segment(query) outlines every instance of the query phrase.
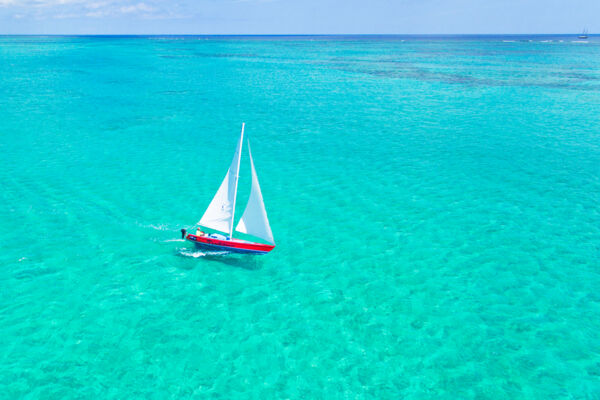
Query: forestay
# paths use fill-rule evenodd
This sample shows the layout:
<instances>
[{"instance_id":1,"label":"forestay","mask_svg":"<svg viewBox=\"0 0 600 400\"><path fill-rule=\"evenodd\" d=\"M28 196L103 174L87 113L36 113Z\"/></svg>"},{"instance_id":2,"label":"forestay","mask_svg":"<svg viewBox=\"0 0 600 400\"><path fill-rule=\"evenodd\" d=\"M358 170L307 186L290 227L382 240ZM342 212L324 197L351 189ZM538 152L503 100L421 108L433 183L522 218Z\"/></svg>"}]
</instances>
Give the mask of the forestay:
<instances>
[{"instance_id":1,"label":"forestay","mask_svg":"<svg viewBox=\"0 0 600 400\"><path fill-rule=\"evenodd\" d=\"M244 130L244 124L243 124L240 138L230 167L222 183L207 209L198 224L208 228L214 229L223 232L227 233L231 236L233 229L233 223L238 180Z\"/></svg>"},{"instance_id":2,"label":"forestay","mask_svg":"<svg viewBox=\"0 0 600 400\"><path fill-rule=\"evenodd\" d=\"M248 148L251 166L252 180L251 193L245 210L236 228L236 231L254 236L265 240L274 245L274 240L267 216L259 183L251 154L249 142L248 143Z\"/></svg>"}]
</instances>

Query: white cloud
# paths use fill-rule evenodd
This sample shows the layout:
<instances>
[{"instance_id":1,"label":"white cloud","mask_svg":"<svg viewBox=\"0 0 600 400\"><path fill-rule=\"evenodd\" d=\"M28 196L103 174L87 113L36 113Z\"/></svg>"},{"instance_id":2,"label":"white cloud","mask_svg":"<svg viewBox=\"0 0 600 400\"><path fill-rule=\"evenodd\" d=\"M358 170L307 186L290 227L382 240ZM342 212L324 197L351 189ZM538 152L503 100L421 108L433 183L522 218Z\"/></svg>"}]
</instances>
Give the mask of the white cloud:
<instances>
[{"instance_id":1,"label":"white cloud","mask_svg":"<svg viewBox=\"0 0 600 400\"><path fill-rule=\"evenodd\" d=\"M41 7L63 6L70 5L78 4L82 4L86 2L86 0L0 0L0 7L26 8Z\"/></svg>"},{"instance_id":2,"label":"white cloud","mask_svg":"<svg viewBox=\"0 0 600 400\"><path fill-rule=\"evenodd\" d=\"M161 3L154 0L141 1L131 0L0 0L0 8L6 8L14 11L13 18L57 19L76 18L88 18L121 17L151 19L174 18L181 18L177 3L165 2Z\"/></svg>"},{"instance_id":3,"label":"white cloud","mask_svg":"<svg viewBox=\"0 0 600 400\"><path fill-rule=\"evenodd\" d=\"M156 8L146 5L148 4L142 3L138 3L136 4L122 7L118 10L122 13L127 14L141 12L151 12L156 11Z\"/></svg>"},{"instance_id":4,"label":"white cloud","mask_svg":"<svg viewBox=\"0 0 600 400\"><path fill-rule=\"evenodd\" d=\"M64 14L56 14L52 16L55 19L66 19L77 18L80 16L77 14L72 14L66 13Z\"/></svg>"},{"instance_id":5,"label":"white cloud","mask_svg":"<svg viewBox=\"0 0 600 400\"><path fill-rule=\"evenodd\" d=\"M104 17L109 15L110 14L104 11L91 11L93 12L88 12L84 14L84 16L93 18L97 18Z\"/></svg>"},{"instance_id":6,"label":"white cloud","mask_svg":"<svg viewBox=\"0 0 600 400\"><path fill-rule=\"evenodd\" d=\"M108 2L104 1L100 2L94 2L85 4L85 8L90 9L99 9L104 7L108 5Z\"/></svg>"}]
</instances>

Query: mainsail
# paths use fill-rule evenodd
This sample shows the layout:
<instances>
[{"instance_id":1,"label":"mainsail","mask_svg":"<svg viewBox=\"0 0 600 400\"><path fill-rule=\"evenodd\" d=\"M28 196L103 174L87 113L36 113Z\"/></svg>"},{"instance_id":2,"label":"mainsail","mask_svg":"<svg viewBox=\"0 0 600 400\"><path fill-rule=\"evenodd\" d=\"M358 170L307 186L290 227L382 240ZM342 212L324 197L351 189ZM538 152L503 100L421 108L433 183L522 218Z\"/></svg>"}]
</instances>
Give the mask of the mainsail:
<instances>
[{"instance_id":1,"label":"mainsail","mask_svg":"<svg viewBox=\"0 0 600 400\"><path fill-rule=\"evenodd\" d=\"M240 138L230 167L222 183L210 204L198 224L205 227L228 233L231 238L233 230L233 224L238 180L244 130L244 124L242 124L242 129Z\"/></svg>"},{"instance_id":2,"label":"mainsail","mask_svg":"<svg viewBox=\"0 0 600 400\"><path fill-rule=\"evenodd\" d=\"M252 178L252 183L250 196L244 212L236 228L236 231L254 236L265 240L274 245L274 240L267 216L259 183L251 154L249 142L248 143L248 149L250 158Z\"/></svg>"}]
</instances>

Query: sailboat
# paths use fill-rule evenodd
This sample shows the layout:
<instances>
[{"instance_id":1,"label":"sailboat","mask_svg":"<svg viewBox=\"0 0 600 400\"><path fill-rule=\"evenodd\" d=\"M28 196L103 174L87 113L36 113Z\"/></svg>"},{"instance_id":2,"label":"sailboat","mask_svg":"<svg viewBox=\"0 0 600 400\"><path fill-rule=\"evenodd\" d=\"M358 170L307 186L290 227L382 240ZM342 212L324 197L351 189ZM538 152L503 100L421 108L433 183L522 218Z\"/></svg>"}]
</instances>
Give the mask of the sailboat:
<instances>
[{"instance_id":1,"label":"sailboat","mask_svg":"<svg viewBox=\"0 0 600 400\"><path fill-rule=\"evenodd\" d=\"M584 29L580 35L577 37L580 39L586 39L588 38L588 34L587 29Z\"/></svg>"},{"instance_id":2,"label":"sailboat","mask_svg":"<svg viewBox=\"0 0 600 400\"><path fill-rule=\"evenodd\" d=\"M219 188L198 224L197 234L187 234L186 239L203 248L240 253L266 254L276 247L269 223L250 148L249 141L248 146L252 179L251 192L244 212L235 229L236 232L244 233L268 242L268 244L233 238L235 209L245 124L243 122L241 133L234 156L228 171ZM199 227L208 228L221 233L203 233Z\"/></svg>"}]
</instances>

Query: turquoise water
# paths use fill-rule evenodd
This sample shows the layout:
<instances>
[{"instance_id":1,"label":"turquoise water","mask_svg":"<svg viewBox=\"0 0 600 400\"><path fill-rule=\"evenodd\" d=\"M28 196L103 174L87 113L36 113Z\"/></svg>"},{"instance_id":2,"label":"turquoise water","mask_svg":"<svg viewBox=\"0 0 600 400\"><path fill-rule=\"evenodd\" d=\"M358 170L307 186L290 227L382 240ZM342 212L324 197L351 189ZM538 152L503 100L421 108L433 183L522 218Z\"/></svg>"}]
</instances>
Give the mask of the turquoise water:
<instances>
[{"instance_id":1,"label":"turquoise water","mask_svg":"<svg viewBox=\"0 0 600 400\"><path fill-rule=\"evenodd\" d=\"M0 398L140 398L505 399L600 399L600 41L536 37L530 42L512 38L309 38L176 38L0 37ZM202 252L179 240L179 228L198 222L227 170L244 120L277 246L267 257L235 256ZM242 161L238 215L243 211L250 184L247 154Z\"/></svg>"}]
</instances>

